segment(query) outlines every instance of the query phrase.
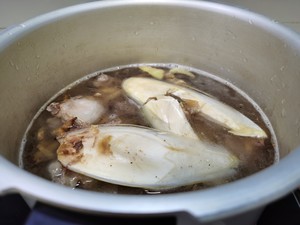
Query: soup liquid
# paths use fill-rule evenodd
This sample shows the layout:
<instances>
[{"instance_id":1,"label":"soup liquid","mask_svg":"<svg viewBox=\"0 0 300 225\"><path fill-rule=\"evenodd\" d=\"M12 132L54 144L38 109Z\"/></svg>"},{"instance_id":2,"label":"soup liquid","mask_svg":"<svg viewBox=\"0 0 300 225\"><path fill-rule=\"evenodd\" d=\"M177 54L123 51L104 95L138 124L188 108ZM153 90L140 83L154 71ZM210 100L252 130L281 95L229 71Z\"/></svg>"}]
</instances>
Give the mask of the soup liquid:
<instances>
[{"instance_id":1,"label":"soup liquid","mask_svg":"<svg viewBox=\"0 0 300 225\"><path fill-rule=\"evenodd\" d=\"M241 91L216 77L194 69L188 68L189 71L193 73L195 77L188 76L180 73L176 73L172 76L165 76L164 81L169 82L187 85L206 93L227 104L239 111L254 122L264 130L269 137L264 139L236 136L230 133L223 127L208 120L200 114L189 115L188 118L195 132L200 139L215 143L223 146L234 154L240 161L240 165L236 174L232 177L207 183L200 183L161 192L121 186L102 182L71 171L61 166L57 159L56 151L59 145L54 132L63 124L59 119L51 115L51 113L45 110L48 104L41 109L31 124L26 134L20 163L23 168L37 175L57 183L69 186L73 188L78 188L101 192L135 194L154 194L187 191L202 189L236 180L248 176L265 168L271 165L276 161L278 157L275 139L271 127L263 114L254 102ZM65 99L76 96L96 96L103 103L107 110L104 115L94 124L132 124L144 126L150 126L142 116L137 105L125 95L121 88L121 84L124 79L134 76L139 77L152 77L149 73L143 71L138 67L141 65L131 65L120 68L115 68L97 72L73 83L51 99L51 102L59 102ZM163 69L167 72L172 68L179 65L156 65L155 68Z\"/></svg>"}]
</instances>

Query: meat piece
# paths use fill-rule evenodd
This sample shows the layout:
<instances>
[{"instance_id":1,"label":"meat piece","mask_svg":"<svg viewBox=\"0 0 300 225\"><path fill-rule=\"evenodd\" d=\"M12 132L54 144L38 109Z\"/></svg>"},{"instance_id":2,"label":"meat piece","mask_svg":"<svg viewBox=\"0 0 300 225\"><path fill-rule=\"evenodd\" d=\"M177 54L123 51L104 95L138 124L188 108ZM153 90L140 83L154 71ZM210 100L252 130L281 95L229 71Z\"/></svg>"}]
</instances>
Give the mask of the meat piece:
<instances>
[{"instance_id":1,"label":"meat piece","mask_svg":"<svg viewBox=\"0 0 300 225\"><path fill-rule=\"evenodd\" d=\"M51 112L55 117L61 118L63 122L65 122L72 119L76 117L78 122L82 124L92 124L96 122L102 117L105 112L105 109L103 105L100 101L100 100L94 97L90 96L77 96L63 101L59 103L55 102L51 103L47 108L47 111Z\"/></svg>"},{"instance_id":2,"label":"meat piece","mask_svg":"<svg viewBox=\"0 0 300 225\"><path fill-rule=\"evenodd\" d=\"M109 87L113 87L120 86L121 82L119 79L112 77L106 74L103 74L103 73L99 75L92 80L92 85L97 88Z\"/></svg>"}]
</instances>

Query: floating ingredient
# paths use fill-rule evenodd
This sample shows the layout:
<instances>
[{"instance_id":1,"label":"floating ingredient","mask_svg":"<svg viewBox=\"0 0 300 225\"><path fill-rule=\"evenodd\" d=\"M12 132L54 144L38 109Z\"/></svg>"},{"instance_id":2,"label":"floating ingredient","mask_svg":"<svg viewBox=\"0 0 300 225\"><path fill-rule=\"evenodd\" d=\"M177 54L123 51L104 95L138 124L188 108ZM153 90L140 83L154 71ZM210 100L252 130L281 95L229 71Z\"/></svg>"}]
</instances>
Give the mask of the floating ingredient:
<instances>
[{"instance_id":1,"label":"floating ingredient","mask_svg":"<svg viewBox=\"0 0 300 225\"><path fill-rule=\"evenodd\" d=\"M185 115L185 114L179 102L174 98L170 96L157 96L159 97L150 98L141 108L144 116L150 123L152 127L162 131L166 131L185 137L195 139L197 140L198 138Z\"/></svg>"},{"instance_id":2,"label":"floating ingredient","mask_svg":"<svg viewBox=\"0 0 300 225\"><path fill-rule=\"evenodd\" d=\"M161 79L160 80L164 78L165 71L162 69L155 68L150 66L142 66L138 67L143 71L146 72L153 77L157 79Z\"/></svg>"},{"instance_id":3,"label":"floating ingredient","mask_svg":"<svg viewBox=\"0 0 300 225\"><path fill-rule=\"evenodd\" d=\"M170 95L179 98L183 101L193 102L193 109L195 113L200 113L208 119L227 128L229 132L235 135L262 138L267 138L266 133L256 124L238 111L231 107L211 97L191 89L162 81L148 78L132 77L123 81L122 86L128 96L140 105L145 104L149 98L151 98L162 95ZM196 102L197 107L194 106Z\"/></svg>"},{"instance_id":4,"label":"floating ingredient","mask_svg":"<svg viewBox=\"0 0 300 225\"><path fill-rule=\"evenodd\" d=\"M93 126L71 132L63 138L59 139L60 145L57 151L58 160L66 167L73 171L96 179L110 183L133 187L147 188L153 190L163 190L201 182L208 182L227 177L234 174L239 163L238 159L221 146L180 137L176 135L142 127L124 126Z\"/></svg>"},{"instance_id":5,"label":"floating ingredient","mask_svg":"<svg viewBox=\"0 0 300 225\"><path fill-rule=\"evenodd\" d=\"M170 69L168 73L171 74L182 74L187 76L191 78L195 78L195 75L189 71L182 67L175 67L171 69Z\"/></svg>"},{"instance_id":6,"label":"floating ingredient","mask_svg":"<svg viewBox=\"0 0 300 225\"><path fill-rule=\"evenodd\" d=\"M94 98L96 97L88 96L77 96L65 100L61 102L54 102L50 104L47 108L47 111L51 112L51 114L57 117L62 119L63 123L64 122L77 118L77 121L82 124L88 125L92 124L96 122L102 117L105 112L105 110L104 106L100 103L99 99Z\"/></svg>"},{"instance_id":7,"label":"floating ingredient","mask_svg":"<svg viewBox=\"0 0 300 225\"><path fill-rule=\"evenodd\" d=\"M142 71L146 72L154 78L161 80L166 76L164 75L171 76L169 75L174 76L174 74L181 74L187 76L191 78L195 78L195 75L189 71L182 67L176 67L172 68L168 71L166 72L165 70L157 68L150 66L141 66L139 67Z\"/></svg>"}]
</instances>

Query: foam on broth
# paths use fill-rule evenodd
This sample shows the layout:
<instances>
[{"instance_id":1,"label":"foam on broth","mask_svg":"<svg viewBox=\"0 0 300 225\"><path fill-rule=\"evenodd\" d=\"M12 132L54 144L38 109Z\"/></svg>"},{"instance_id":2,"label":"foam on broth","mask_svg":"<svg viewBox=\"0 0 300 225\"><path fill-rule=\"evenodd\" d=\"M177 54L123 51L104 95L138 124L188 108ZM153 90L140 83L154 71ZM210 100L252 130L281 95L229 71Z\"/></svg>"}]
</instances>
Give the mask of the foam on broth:
<instances>
[{"instance_id":1,"label":"foam on broth","mask_svg":"<svg viewBox=\"0 0 300 225\"><path fill-rule=\"evenodd\" d=\"M39 111L30 124L25 135L20 158L20 166L32 173L54 182L73 187L96 191L112 193L139 194L154 194L175 192L197 190L233 181L257 172L271 165L278 160L278 154L276 138L269 122L264 114L253 100L237 88L225 81L219 78L202 71L191 68L185 68L197 76L193 78L177 72L173 80L168 80L168 82L183 82L199 90L209 94L236 109L253 121L265 131L269 138L264 139L234 136L221 126L214 123L208 120L199 114L188 117L194 130L200 138L223 146L232 152L241 162L236 176L203 184L201 183L161 192L121 186L98 181L71 171L61 166L57 160L56 151L59 145L53 130L62 125L61 121L53 116L49 112L45 110L47 105L52 102L58 102L70 97L77 96L95 96L99 98L107 109L104 115L96 124L104 124L108 123L115 124L132 124L144 126L149 126L147 122L142 116L137 105L125 95L121 88L122 80L132 76L145 77L150 77L150 75L138 68L141 65L129 65L96 72L86 76L70 85L58 93L45 104ZM153 66L167 71L179 65L171 65L160 64Z\"/></svg>"}]
</instances>

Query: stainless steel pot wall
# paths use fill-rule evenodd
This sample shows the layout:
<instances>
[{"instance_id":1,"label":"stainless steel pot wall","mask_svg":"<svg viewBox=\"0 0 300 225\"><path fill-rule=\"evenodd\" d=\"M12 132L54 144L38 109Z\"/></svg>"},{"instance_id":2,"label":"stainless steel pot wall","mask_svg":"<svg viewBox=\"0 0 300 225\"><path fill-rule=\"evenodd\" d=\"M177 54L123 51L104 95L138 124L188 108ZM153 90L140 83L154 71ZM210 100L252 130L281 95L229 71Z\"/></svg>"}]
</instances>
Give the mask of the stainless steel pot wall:
<instances>
[{"instance_id":1,"label":"stainless steel pot wall","mask_svg":"<svg viewBox=\"0 0 300 225\"><path fill-rule=\"evenodd\" d=\"M176 213L193 216L203 222L220 220L261 207L287 193L300 185L300 150L295 150L300 142L300 105L298 88L300 83L300 38L294 33L267 19L252 13L230 7L212 3L192 1L110 1L90 3L64 9L35 18L1 33L0 38L0 98L2 109L0 113L1 134L0 138L1 146L0 167L1 171L0 190L2 194L15 191L53 205L88 212L126 214L163 214ZM41 105L64 86L86 74L108 67L141 62L160 63L177 63L201 69L230 81L250 95L262 108L270 120L277 135L282 160L278 164L249 177L229 184L207 190L158 196L136 196L114 195L76 190L54 184L30 174L18 168L19 147L21 139L26 127Z\"/></svg>"}]
</instances>

